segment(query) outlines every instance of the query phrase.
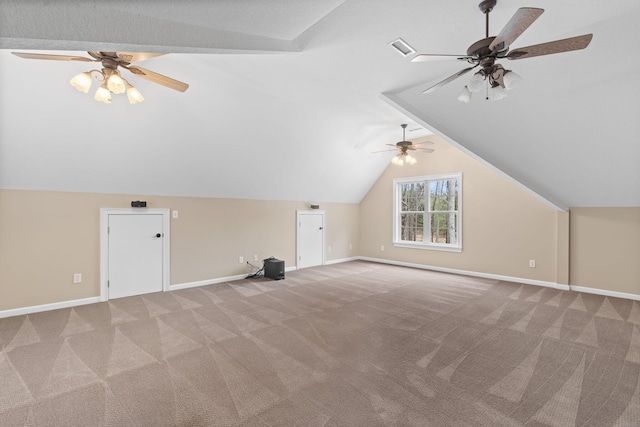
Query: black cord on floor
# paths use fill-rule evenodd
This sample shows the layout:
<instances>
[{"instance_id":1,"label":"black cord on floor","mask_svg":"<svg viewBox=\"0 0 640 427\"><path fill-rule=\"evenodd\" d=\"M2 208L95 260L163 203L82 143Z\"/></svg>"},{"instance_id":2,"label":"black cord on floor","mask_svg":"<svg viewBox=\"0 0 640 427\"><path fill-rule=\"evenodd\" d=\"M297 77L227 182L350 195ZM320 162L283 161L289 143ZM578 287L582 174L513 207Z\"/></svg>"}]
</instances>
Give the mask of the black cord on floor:
<instances>
[{"instance_id":1,"label":"black cord on floor","mask_svg":"<svg viewBox=\"0 0 640 427\"><path fill-rule=\"evenodd\" d=\"M263 260L263 263L262 268L261 268L256 272L247 276L246 278L248 279L255 278L263 277L264 275L264 270L266 261L271 260L276 258L274 257L273 256ZM252 264L247 263L249 262L246 263L250 265Z\"/></svg>"}]
</instances>

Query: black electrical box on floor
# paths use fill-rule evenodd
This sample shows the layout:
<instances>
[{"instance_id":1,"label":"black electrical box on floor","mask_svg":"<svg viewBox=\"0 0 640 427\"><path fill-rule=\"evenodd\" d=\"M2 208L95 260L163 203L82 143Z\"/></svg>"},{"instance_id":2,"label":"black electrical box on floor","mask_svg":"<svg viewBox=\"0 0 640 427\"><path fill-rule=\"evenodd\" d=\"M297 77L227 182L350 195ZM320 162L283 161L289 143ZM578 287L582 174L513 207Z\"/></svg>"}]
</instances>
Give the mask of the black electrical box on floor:
<instances>
[{"instance_id":1,"label":"black electrical box on floor","mask_svg":"<svg viewBox=\"0 0 640 427\"><path fill-rule=\"evenodd\" d=\"M285 266L284 261L276 259L265 259L264 262L264 276L276 280L280 280L285 278Z\"/></svg>"}]
</instances>

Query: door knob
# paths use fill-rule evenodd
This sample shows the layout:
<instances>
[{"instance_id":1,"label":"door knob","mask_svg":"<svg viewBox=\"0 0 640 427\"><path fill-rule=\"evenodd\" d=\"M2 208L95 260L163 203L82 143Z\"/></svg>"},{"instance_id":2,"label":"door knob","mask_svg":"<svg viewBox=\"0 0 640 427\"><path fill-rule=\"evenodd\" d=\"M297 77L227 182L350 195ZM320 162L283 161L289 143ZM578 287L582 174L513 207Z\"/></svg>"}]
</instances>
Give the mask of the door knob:
<instances>
[{"instance_id":1,"label":"door knob","mask_svg":"<svg viewBox=\"0 0 640 427\"><path fill-rule=\"evenodd\" d=\"M153 237L158 238L162 237L162 234L160 233L158 233Z\"/></svg>"},{"instance_id":2,"label":"door knob","mask_svg":"<svg viewBox=\"0 0 640 427\"><path fill-rule=\"evenodd\" d=\"M322 230L323 228L324 227L319 227L319 230Z\"/></svg>"}]
</instances>

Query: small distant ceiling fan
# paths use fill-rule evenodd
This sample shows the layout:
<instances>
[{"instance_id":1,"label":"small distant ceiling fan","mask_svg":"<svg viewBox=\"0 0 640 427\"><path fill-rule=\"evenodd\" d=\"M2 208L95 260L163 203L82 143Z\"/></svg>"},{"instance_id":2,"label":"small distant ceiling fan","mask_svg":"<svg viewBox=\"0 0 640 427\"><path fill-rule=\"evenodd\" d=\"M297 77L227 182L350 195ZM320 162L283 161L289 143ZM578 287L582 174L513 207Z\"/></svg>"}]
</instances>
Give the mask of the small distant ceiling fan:
<instances>
[{"instance_id":1,"label":"small distant ceiling fan","mask_svg":"<svg viewBox=\"0 0 640 427\"><path fill-rule=\"evenodd\" d=\"M407 124L401 124L403 131L403 140L394 144L385 144L394 147L393 149L384 150L373 152L374 153L389 152L399 150L398 154L391 159L391 163L401 166L405 163L410 164L414 164L418 161L414 157L410 155L409 151L418 151L430 153L436 151L432 149L420 147L416 146L422 144L432 145L434 142L428 141L413 143L410 141L406 141L405 132Z\"/></svg>"},{"instance_id":2,"label":"small distant ceiling fan","mask_svg":"<svg viewBox=\"0 0 640 427\"><path fill-rule=\"evenodd\" d=\"M150 81L181 92L187 91L189 85L179 81L132 64L132 63L163 55L165 53L144 53L87 51L91 58L80 56L11 52L20 58L32 59L89 62L98 62L102 64L102 70L92 70L76 75L70 82L75 88L85 93L90 89L93 73L101 84L95 96L96 100L107 103L111 103L111 93L122 93L126 91L130 103L135 104L144 100L141 94L125 79L121 77L118 67L125 69L137 76Z\"/></svg>"},{"instance_id":3,"label":"small distant ceiling fan","mask_svg":"<svg viewBox=\"0 0 640 427\"><path fill-rule=\"evenodd\" d=\"M458 98L461 102L470 102L472 92L481 91L485 81L489 83L489 98L493 100L503 99L506 95L505 91L512 88L522 79L510 70L506 70L502 65L495 62L500 59L516 60L582 49L586 48L592 40L593 34L588 34L510 50L510 45L543 13L545 9L533 8L520 8L497 36L489 37L489 14L497 4L497 0L484 0L479 4L479 8L486 17L486 31L485 38L473 43L468 49L466 55L441 54L420 54L413 57L412 62L422 62L437 59L456 59L465 61L474 65L458 72L423 91L422 93L430 93L477 67L481 69L477 71Z\"/></svg>"}]
</instances>

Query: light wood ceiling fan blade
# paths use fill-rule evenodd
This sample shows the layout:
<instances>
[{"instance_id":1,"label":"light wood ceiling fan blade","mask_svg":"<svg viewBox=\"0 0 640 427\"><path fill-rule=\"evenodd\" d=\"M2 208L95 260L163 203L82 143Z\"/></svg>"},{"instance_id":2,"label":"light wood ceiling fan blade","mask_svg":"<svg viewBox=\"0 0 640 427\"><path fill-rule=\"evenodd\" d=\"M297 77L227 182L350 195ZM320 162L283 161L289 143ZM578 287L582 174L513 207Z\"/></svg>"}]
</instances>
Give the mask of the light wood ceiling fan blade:
<instances>
[{"instance_id":1,"label":"light wood ceiling fan blade","mask_svg":"<svg viewBox=\"0 0 640 427\"><path fill-rule=\"evenodd\" d=\"M536 8L519 8L502 30L495 38L489 46L490 50L499 52L509 48L510 45L536 20L544 11L544 9Z\"/></svg>"},{"instance_id":2,"label":"light wood ceiling fan blade","mask_svg":"<svg viewBox=\"0 0 640 427\"><path fill-rule=\"evenodd\" d=\"M42 54L37 54L18 52L13 52L11 53L22 58L29 59L52 60L69 61L96 62L89 58L77 56L62 55Z\"/></svg>"},{"instance_id":3,"label":"light wood ceiling fan blade","mask_svg":"<svg viewBox=\"0 0 640 427\"><path fill-rule=\"evenodd\" d=\"M386 152L397 151L394 149L389 149L391 150L387 150L375 151L371 153L377 153Z\"/></svg>"},{"instance_id":4,"label":"light wood ceiling fan blade","mask_svg":"<svg viewBox=\"0 0 640 427\"><path fill-rule=\"evenodd\" d=\"M117 57L126 62L130 63L143 61L152 58L159 56L165 55L167 53L160 53L138 52L118 52Z\"/></svg>"},{"instance_id":5,"label":"light wood ceiling fan blade","mask_svg":"<svg viewBox=\"0 0 640 427\"><path fill-rule=\"evenodd\" d=\"M433 92L433 91L442 86L456 79L476 67L477 65L475 66L466 68L456 73L441 81L435 85L430 87L422 92L424 94Z\"/></svg>"},{"instance_id":6,"label":"light wood ceiling fan blade","mask_svg":"<svg viewBox=\"0 0 640 427\"><path fill-rule=\"evenodd\" d=\"M168 77L145 69L137 66L131 66L129 67L123 67L130 71L137 76L172 89L182 92L186 91L190 85L187 84Z\"/></svg>"},{"instance_id":7,"label":"light wood ceiling fan blade","mask_svg":"<svg viewBox=\"0 0 640 427\"><path fill-rule=\"evenodd\" d=\"M431 149L415 147L410 149L417 151L430 153L435 151L435 149Z\"/></svg>"},{"instance_id":8,"label":"light wood ceiling fan blade","mask_svg":"<svg viewBox=\"0 0 640 427\"><path fill-rule=\"evenodd\" d=\"M412 145L416 145L423 144L431 145L435 144L431 141L424 141L420 142L412 142Z\"/></svg>"},{"instance_id":9,"label":"light wood ceiling fan blade","mask_svg":"<svg viewBox=\"0 0 640 427\"><path fill-rule=\"evenodd\" d=\"M419 54L411 59L411 62L425 62L437 60L449 60L453 59L464 60L473 59L473 57L466 55L439 54Z\"/></svg>"},{"instance_id":10,"label":"light wood ceiling fan blade","mask_svg":"<svg viewBox=\"0 0 640 427\"><path fill-rule=\"evenodd\" d=\"M589 45L594 34L587 34L570 38L524 47L512 50L506 57L512 60L529 58L539 56L559 53L583 49Z\"/></svg>"}]
</instances>

